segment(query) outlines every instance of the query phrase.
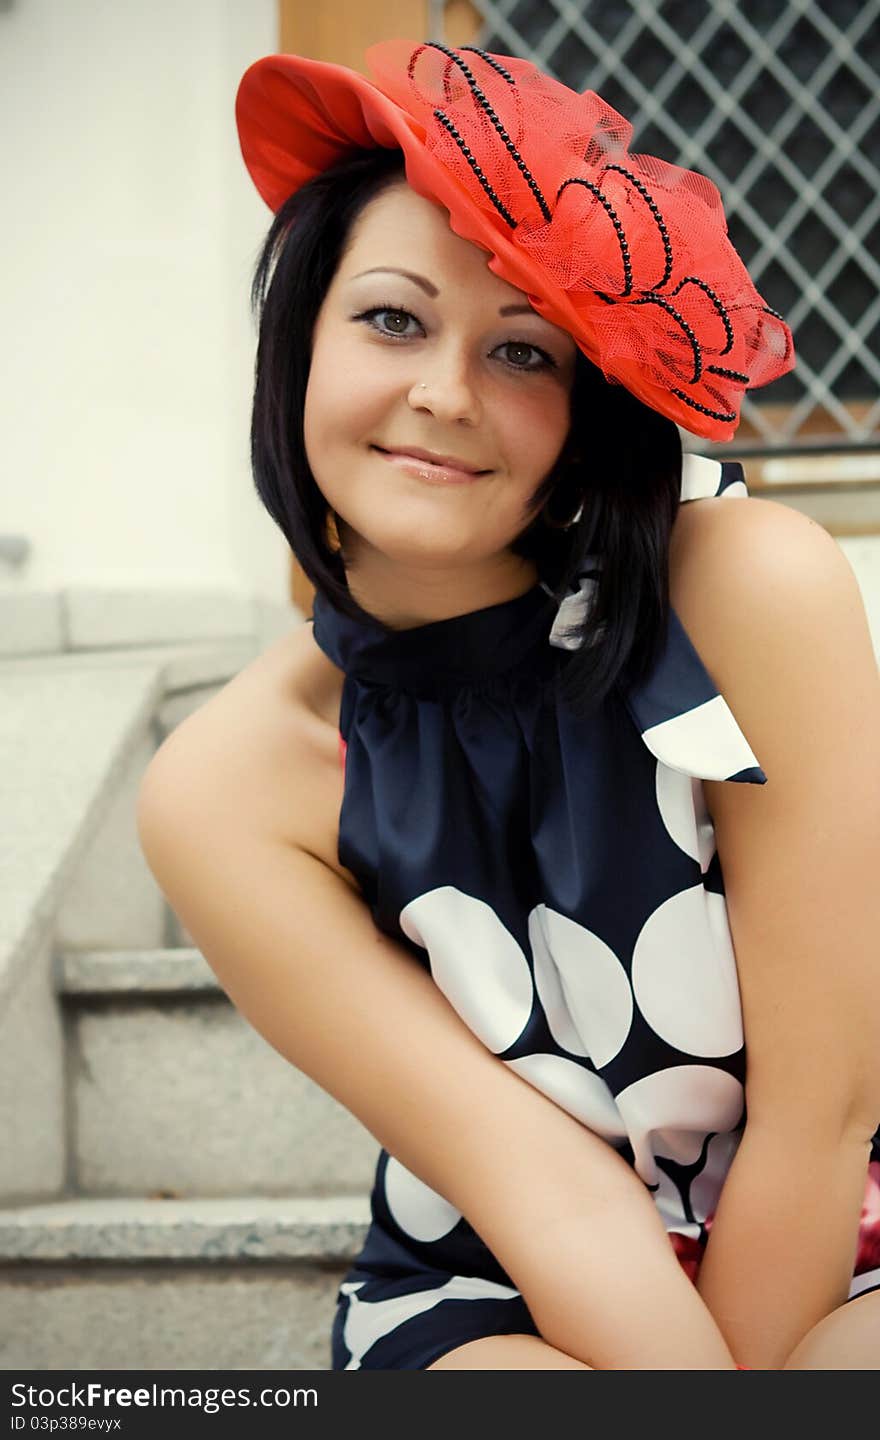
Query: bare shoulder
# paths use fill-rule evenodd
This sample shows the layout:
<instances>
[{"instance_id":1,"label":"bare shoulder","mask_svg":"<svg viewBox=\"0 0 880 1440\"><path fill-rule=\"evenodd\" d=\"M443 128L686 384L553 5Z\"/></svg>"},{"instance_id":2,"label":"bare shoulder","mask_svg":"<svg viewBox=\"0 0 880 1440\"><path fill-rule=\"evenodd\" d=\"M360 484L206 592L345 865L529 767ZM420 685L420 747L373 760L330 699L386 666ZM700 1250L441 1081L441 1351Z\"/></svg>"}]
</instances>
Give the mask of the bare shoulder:
<instances>
[{"instance_id":1,"label":"bare shoulder","mask_svg":"<svg viewBox=\"0 0 880 1440\"><path fill-rule=\"evenodd\" d=\"M149 766L144 784L175 795L174 804L185 803L189 795L222 822L233 816L240 831L278 840L309 850L354 885L353 877L340 865L337 852L339 815L343 793L343 773L340 759L338 725L343 675L316 645L311 624L305 621L283 636L237 673L219 692L171 731Z\"/></svg>"},{"instance_id":2,"label":"bare shoulder","mask_svg":"<svg viewBox=\"0 0 880 1440\"><path fill-rule=\"evenodd\" d=\"M843 550L830 533L799 511L766 499L721 497L686 504L677 518L670 554L670 597L675 611L769 779L767 787L733 786L707 781L706 791L713 816L792 804L808 791L818 796L834 774L837 795L858 791L859 779L877 775L876 735L880 717L880 673L859 582Z\"/></svg>"},{"instance_id":3,"label":"bare shoulder","mask_svg":"<svg viewBox=\"0 0 880 1440\"><path fill-rule=\"evenodd\" d=\"M683 503L676 517L670 544L670 601L716 683L733 678L732 672L747 657L755 643L775 623L784 627L786 613L797 613L804 601L836 586L857 595L857 582L845 556L831 534L809 517L791 507L764 498L719 496Z\"/></svg>"}]
</instances>

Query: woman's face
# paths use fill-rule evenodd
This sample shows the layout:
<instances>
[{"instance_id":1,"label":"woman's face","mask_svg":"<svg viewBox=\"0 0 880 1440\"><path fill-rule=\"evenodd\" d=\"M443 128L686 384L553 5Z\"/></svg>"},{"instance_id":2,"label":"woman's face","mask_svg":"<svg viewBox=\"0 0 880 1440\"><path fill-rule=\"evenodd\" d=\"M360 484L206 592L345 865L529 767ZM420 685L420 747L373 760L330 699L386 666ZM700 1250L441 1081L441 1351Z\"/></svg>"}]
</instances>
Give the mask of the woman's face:
<instances>
[{"instance_id":1,"label":"woman's face","mask_svg":"<svg viewBox=\"0 0 880 1440\"><path fill-rule=\"evenodd\" d=\"M417 623L512 598L537 580L533 564L509 551L512 542L535 517L528 502L557 459L568 433L576 347L570 335L533 311L523 293L488 270L489 254L452 232L446 209L420 196L403 179L386 188L361 210L316 321L305 404L304 433L307 458L321 492L339 517L348 585L361 604L391 623ZM390 462L381 451L408 452L412 446L486 471L465 484L439 484Z\"/></svg>"}]
</instances>

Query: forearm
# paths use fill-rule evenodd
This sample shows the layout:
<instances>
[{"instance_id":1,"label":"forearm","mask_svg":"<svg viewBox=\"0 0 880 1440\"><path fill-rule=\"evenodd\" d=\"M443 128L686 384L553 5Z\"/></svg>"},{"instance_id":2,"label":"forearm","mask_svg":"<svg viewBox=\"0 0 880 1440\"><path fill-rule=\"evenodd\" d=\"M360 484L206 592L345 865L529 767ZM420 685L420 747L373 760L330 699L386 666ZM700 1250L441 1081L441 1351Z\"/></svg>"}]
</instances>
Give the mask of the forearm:
<instances>
[{"instance_id":1,"label":"forearm","mask_svg":"<svg viewBox=\"0 0 880 1440\"><path fill-rule=\"evenodd\" d=\"M599 1370L733 1370L736 1362L715 1320L670 1249L670 1257L642 1244L630 1229L611 1214L604 1218L604 1233L592 1232L585 1226L556 1235L543 1272L535 1272L523 1292L543 1339Z\"/></svg>"},{"instance_id":2,"label":"forearm","mask_svg":"<svg viewBox=\"0 0 880 1440\"><path fill-rule=\"evenodd\" d=\"M275 1049L348 1109L404 1167L466 1217L511 1277L550 1340L585 1362L616 1368L730 1368L726 1349L712 1318L679 1267L651 1198L629 1165L604 1141L491 1053L459 1016L425 968L374 924L362 899L318 858L298 847L245 832L199 793L188 809L180 800L194 771L186 752L183 766L169 758L140 802L139 833L155 877L236 1007Z\"/></svg>"},{"instance_id":3,"label":"forearm","mask_svg":"<svg viewBox=\"0 0 880 1440\"><path fill-rule=\"evenodd\" d=\"M859 1140L820 1143L803 1134L787 1136L747 1127L722 1191L698 1275L697 1288L738 1360L753 1369L779 1369L809 1329L847 1299L855 1259L870 1147Z\"/></svg>"},{"instance_id":4,"label":"forearm","mask_svg":"<svg viewBox=\"0 0 880 1440\"><path fill-rule=\"evenodd\" d=\"M519 1288L543 1339L585 1363L599 1369L734 1369L735 1362L711 1314L677 1260L652 1197L632 1168L608 1143L572 1120L564 1111L551 1106L551 1113L539 1112L540 1130L521 1139L522 1162L509 1153L497 1172L504 1175L504 1193L484 1188L468 1217Z\"/></svg>"}]
</instances>

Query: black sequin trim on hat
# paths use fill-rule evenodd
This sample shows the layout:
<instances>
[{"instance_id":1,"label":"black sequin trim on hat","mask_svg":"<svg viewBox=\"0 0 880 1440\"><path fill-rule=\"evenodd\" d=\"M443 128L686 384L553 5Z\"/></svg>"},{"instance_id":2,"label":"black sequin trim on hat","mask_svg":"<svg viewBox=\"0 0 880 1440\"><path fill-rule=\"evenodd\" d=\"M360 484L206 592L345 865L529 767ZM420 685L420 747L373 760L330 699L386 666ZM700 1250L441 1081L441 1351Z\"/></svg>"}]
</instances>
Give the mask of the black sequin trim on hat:
<instances>
[{"instance_id":1,"label":"black sequin trim on hat","mask_svg":"<svg viewBox=\"0 0 880 1440\"><path fill-rule=\"evenodd\" d=\"M701 348L697 337L691 326L669 301L659 295L644 295L633 302L634 305L653 304L659 305L680 325L692 347L694 359L694 374L689 383L694 384L698 383L702 375L703 361Z\"/></svg>"},{"instance_id":2,"label":"black sequin trim on hat","mask_svg":"<svg viewBox=\"0 0 880 1440\"><path fill-rule=\"evenodd\" d=\"M427 48L431 48L429 43L423 43L413 51L408 62L407 73L413 89L421 100L422 99L414 74L416 63L419 57ZM451 67L448 61L443 73L443 83L444 95L448 101L451 97L451 87L449 81Z\"/></svg>"},{"instance_id":3,"label":"black sequin trim on hat","mask_svg":"<svg viewBox=\"0 0 880 1440\"><path fill-rule=\"evenodd\" d=\"M706 293L714 305L724 326L727 337L727 343L723 350L718 353L727 354L734 344L734 333L732 323L723 304L709 285L699 277L688 276L683 278L671 293L673 297L688 283L696 284Z\"/></svg>"},{"instance_id":4,"label":"black sequin trim on hat","mask_svg":"<svg viewBox=\"0 0 880 1440\"><path fill-rule=\"evenodd\" d=\"M783 316L770 307L762 306L763 311L785 324ZM786 330L785 335L786 346L784 359L787 360L791 354L792 346L789 334Z\"/></svg>"},{"instance_id":5,"label":"black sequin trim on hat","mask_svg":"<svg viewBox=\"0 0 880 1440\"><path fill-rule=\"evenodd\" d=\"M478 47L470 45L467 45L459 48L463 51L467 51L480 55L483 60L493 69L505 79L511 86L515 86L516 82L506 69L497 62L496 58Z\"/></svg>"},{"instance_id":6,"label":"black sequin trim on hat","mask_svg":"<svg viewBox=\"0 0 880 1440\"><path fill-rule=\"evenodd\" d=\"M621 173L630 181L645 200L648 206L660 232L665 254L665 268L662 278L656 285L648 287L653 290L662 289L667 282L671 274L673 265L673 255L671 242L668 231L658 206L643 183L625 167L615 162L610 162L604 165L600 174L604 174L608 169Z\"/></svg>"},{"instance_id":7,"label":"black sequin trim on hat","mask_svg":"<svg viewBox=\"0 0 880 1440\"><path fill-rule=\"evenodd\" d=\"M614 226L620 246L624 270L624 289L619 297L609 297L596 291L608 303L614 303L618 299L628 297L632 291L632 269L628 242L621 222L610 202L598 186L587 180L577 177L570 177L564 181L557 192L556 200L557 204L562 193L568 185L582 185L590 191L605 209Z\"/></svg>"},{"instance_id":8,"label":"black sequin trim on hat","mask_svg":"<svg viewBox=\"0 0 880 1440\"><path fill-rule=\"evenodd\" d=\"M669 299L656 293L668 283L674 268L674 256L671 238L659 206L645 184L631 170L616 161L608 161L598 174L614 171L625 177L645 202L659 231L665 258L664 270L660 280L633 299L633 269L629 244L621 218L598 184L577 176L567 177L557 189L556 206L568 185L582 185L600 202L612 223L619 244L623 268L624 289L615 296L594 289L593 293L610 306L626 299L635 305L653 304L661 307L677 323L693 350L694 373L688 384L697 385L705 372L748 386L751 378L743 372L704 362L703 350L694 329ZM462 72L473 97L492 124L536 200L545 221L552 222L554 215L514 142L461 54L465 51L477 55L515 90L516 79L491 55L474 45L461 47L461 53L441 43L431 41L416 47L409 60L408 75L415 86L414 70L417 59L426 48L438 50L448 58L442 82L447 99L451 97L450 71L453 64ZM507 209L449 115L438 107L432 112L462 152L487 197L512 230L520 224ZM727 309L710 285L698 276L684 276L670 294L674 298L689 283L698 286L710 300L725 330L726 343L719 355L729 354L735 343L734 327ZM670 393L687 405L710 418L724 422L735 422L736 413L713 409L689 396L681 389L670 387ZM766 305L762 310L784 323L783 317ZM786 359L791 346L786 338Z\"/></svg>"},{"instance_id":9,"label":"black sequin trim on hat","mask_svg":"<svg viewBox=\"0 0 880 1440\"><path fill-rule=\"evenodd\" d=\"M460 135L449 117L441 110L434 109L434 116L441 122L458 145L474 172L483 189L504 219L512 229L517 228L517 222L504 205L495 192L466 143Z\"/></svg>"},{"instance_id":10,"label":"black sequin trim on hat","mask_svg":"<svg viewBox=\"0 0 880 1440\"><path fill-rule=\"evenodd\" d=\"M723 378L734 380L746 385L750 384L750 378L747 374L715 365L710 365L706 367L709 372L718 375Z\"/></svg>"},{"instance_id":11,"label":"black sequin trim on hat","mask_svg":"<svg viewBox=\"0 0 880 1440\"><path fill-rule=\"evenodd\" d=\"M544 219L549 223L554 218L539 187L504 126L481 89L467 63L453 50L439 42L428 42L424 48L434 48L445 54L449 60L460 68L473 95L490 120L536 199Z\"/></svg>"},{"instance_id":12,"label":"black sequin trim on hat","mask_svg":"<svg viewBox=\"0 0 880 1440\"><path fill-rule=\"evenodd\" d=\"M730 422L735 421L737 417L734 412L723 412L713 410L690 397L680 390L673 387L671 393L688 405L709 417L724 422Z\"/></svg>"}]
</instances>

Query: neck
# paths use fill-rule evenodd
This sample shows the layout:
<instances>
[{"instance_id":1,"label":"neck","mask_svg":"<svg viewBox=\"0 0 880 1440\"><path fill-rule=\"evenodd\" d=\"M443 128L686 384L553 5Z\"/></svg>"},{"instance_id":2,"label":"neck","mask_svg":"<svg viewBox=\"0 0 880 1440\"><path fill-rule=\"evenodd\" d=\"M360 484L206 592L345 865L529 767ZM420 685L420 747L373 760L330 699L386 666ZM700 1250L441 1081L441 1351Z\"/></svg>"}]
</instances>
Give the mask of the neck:
<instances>
[{"instance_id":1,"label":"neck","mask_svg":"<svg viewBox=\"0 0 880 1440\"><path fill-rule=\"evenodd\" d=\"M391 628L402 630L462 615L519 597L538 583L539 577L534 561L506 552L491 561L472 566L426 567L422 564L407 565L388 561L387 557L359 558L358 562L346 566L346 578L353 597L369 613Z\"/></svg>"}]
</instances>

